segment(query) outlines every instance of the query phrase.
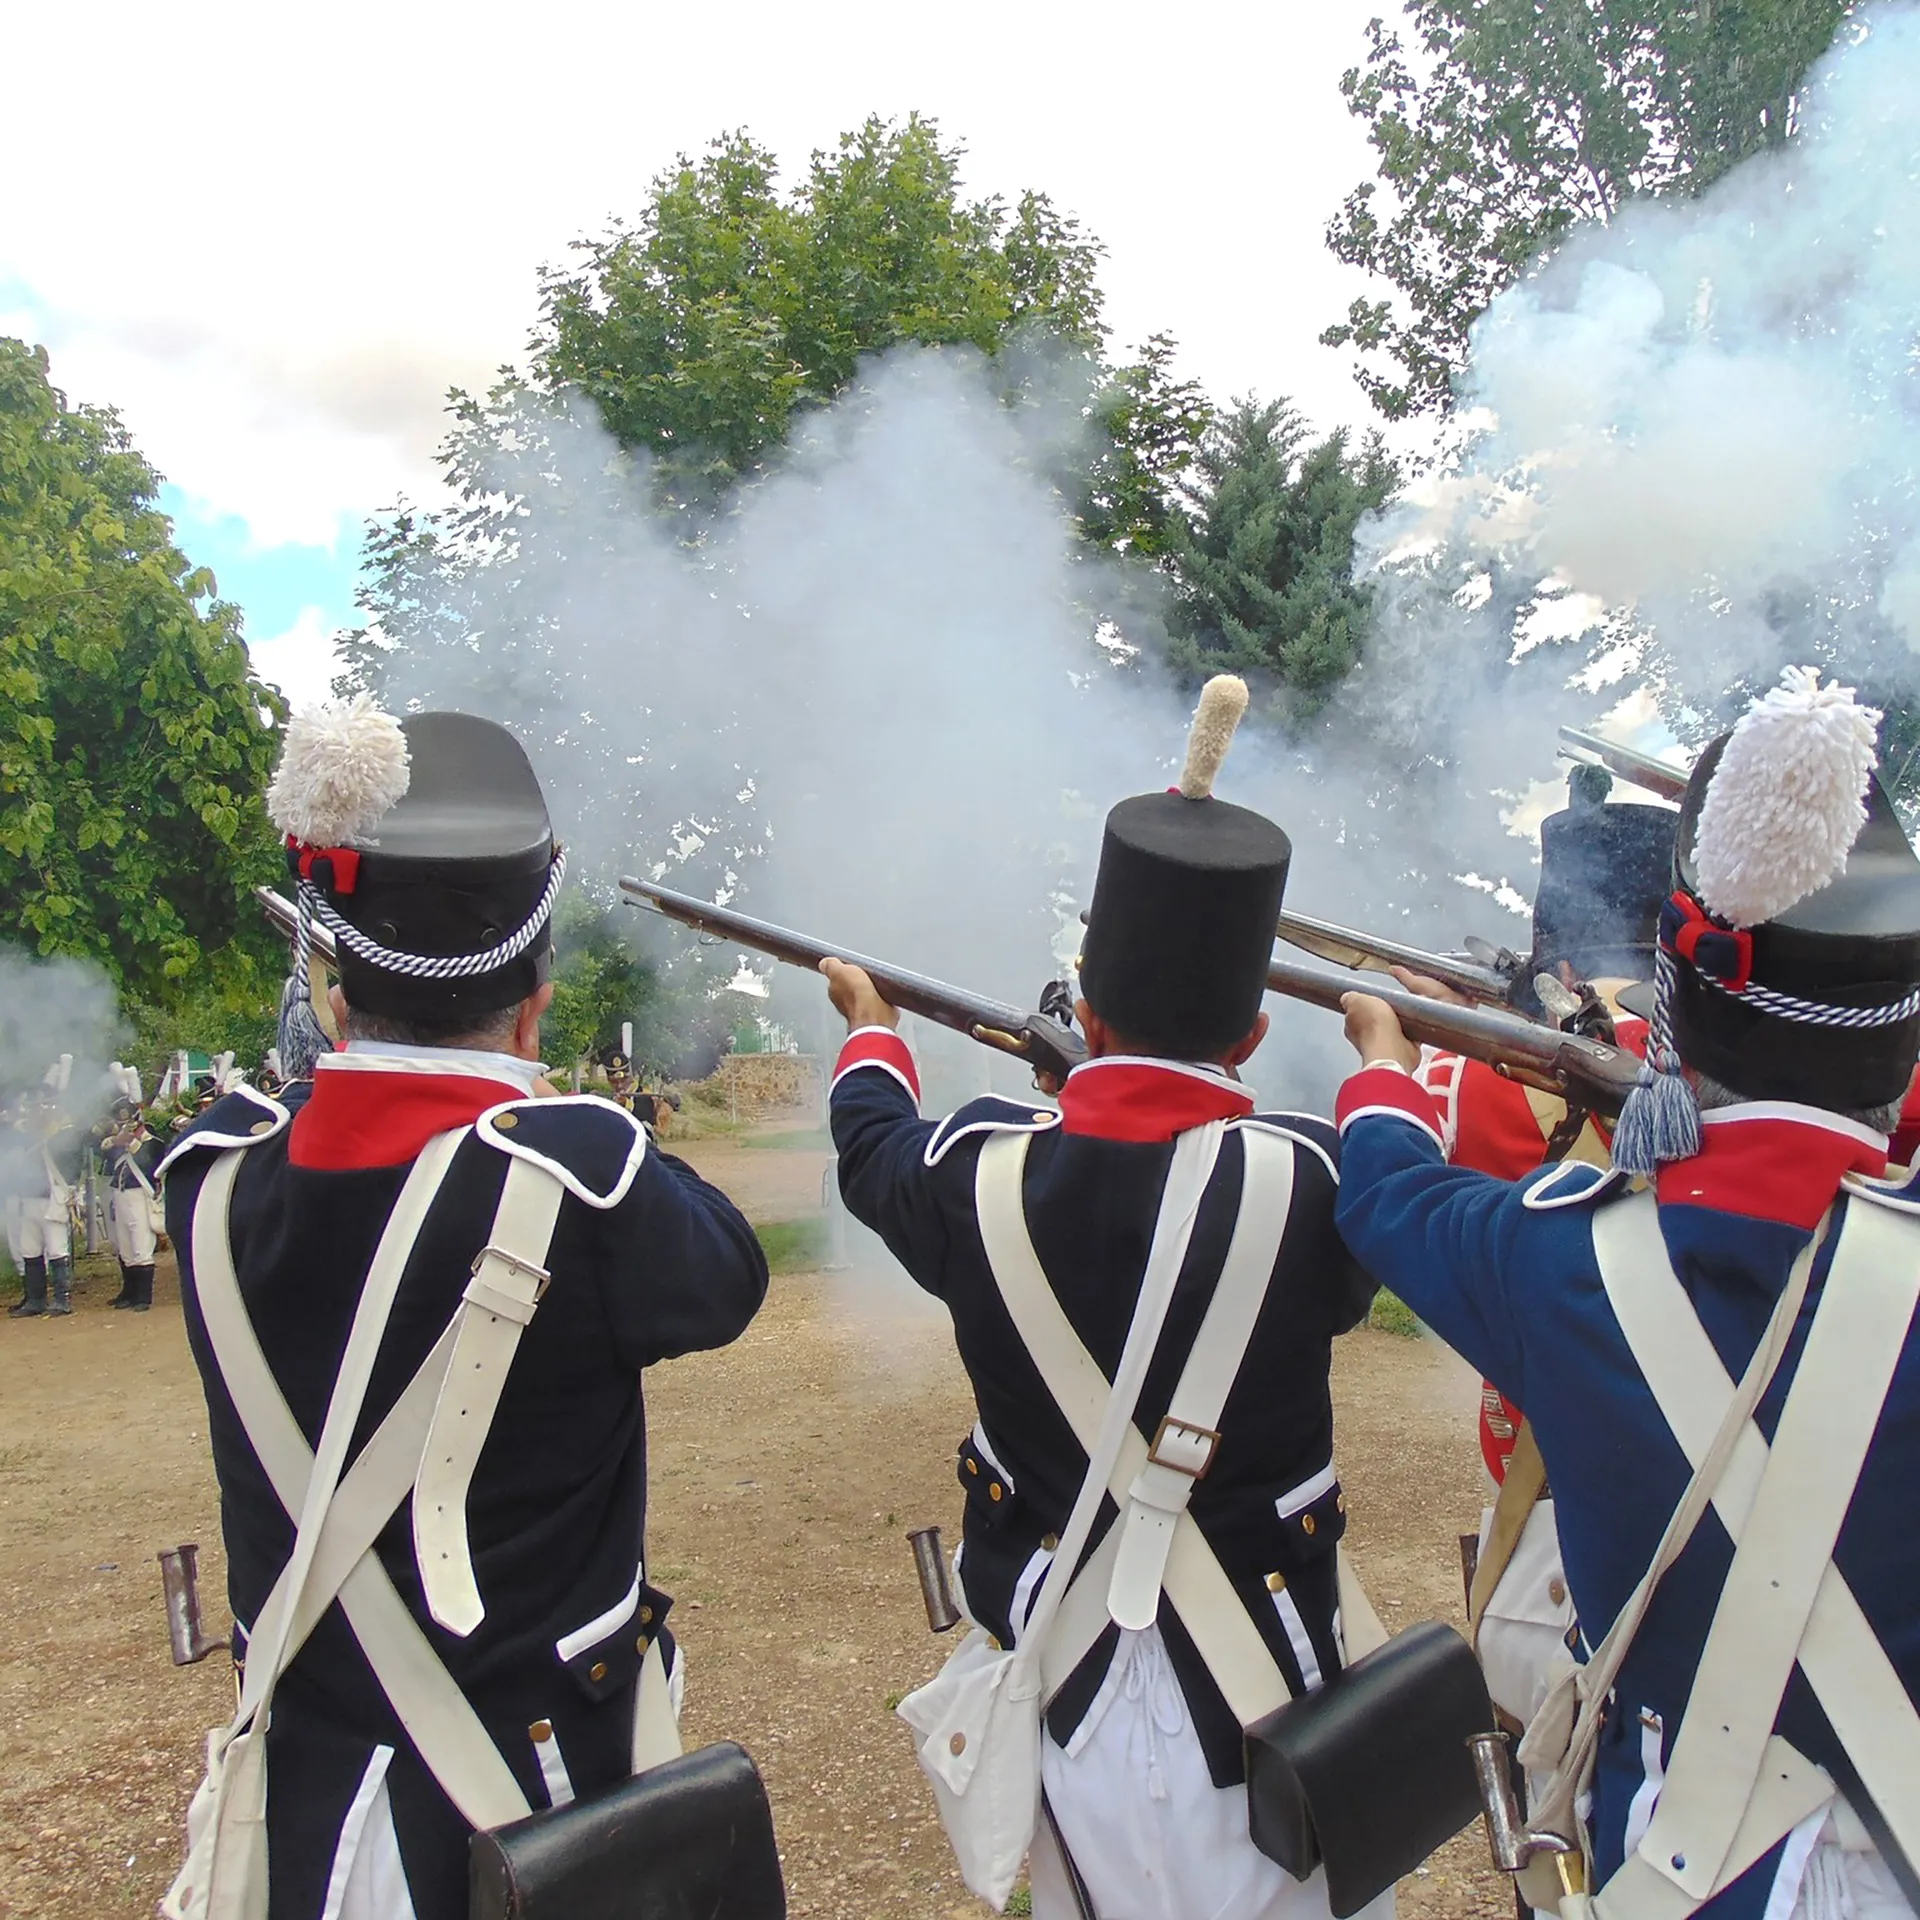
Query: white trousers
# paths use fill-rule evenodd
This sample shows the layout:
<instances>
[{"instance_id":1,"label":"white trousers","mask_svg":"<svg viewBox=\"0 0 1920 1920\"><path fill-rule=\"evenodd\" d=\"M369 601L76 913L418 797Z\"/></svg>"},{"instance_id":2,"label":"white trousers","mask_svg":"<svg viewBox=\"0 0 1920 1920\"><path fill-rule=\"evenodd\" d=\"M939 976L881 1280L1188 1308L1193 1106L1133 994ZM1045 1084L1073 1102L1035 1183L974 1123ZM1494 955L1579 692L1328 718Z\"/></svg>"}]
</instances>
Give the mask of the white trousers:
<instances>
[{"instance_id":1,"label":"white trousers","mask_svg":"<svg viewBox=\"0 0 1920 1920\"><path fill-rule=\"evenodd\" d=\"M1067 1749L1042 1736L1043 1788L1099 1920L1327 1920L1329 1912L1323 1871L1300 1883L1255 1848L1249 1836L1245 1787L1215 1788L1158 1628L1123 1633L1106 1680ZM1030 1862L1034 1920L1076 1920L1077 1907L1057 1852L1044 1832ZM1390 1890L1362 1910L1362 1920L1392 1920L1395 1898Z\"/></svg>"},{"instance_id":2,"label":"white trousers","mask_svg":"<svg viewBox=\"0 0 1920 1920\"><path fill-rule=\"evenodd\" d=\"M27 1197L20 1201L19 1259L66 1260L70 1255L70 1218L65 1194L55 1198Z\"/></svg>"},{"instance_id":3,"label":"white trousers","mask_svg":"<svg viewBox=\"0 0 1920 1920\"><path fill-rule=\"evenodd\" d=\"M23 1202L18 1195L8 1195L5 1201L5 1226L9 1257L16 1270L20 1269L24 1256L21 1233Z\"/></svg>"},{"instance_id":4,"label":"white trousers","mask_svg":"<svg viewBox=\"0 0 1920 1920\"><path fill-rule=\"evenodd\" d=\"M123 1265L130 1267L146 1266L154 1262L157 1250L149 1197L139 1189L114 1189L111 1199L111 1233L116 1256Z\"/></svg>"},{"instance_id":5,"label":"white trousers","mask_svg":"<svg viewBox=\"0 0 1920 1920\"><path fill-rule=\"evenodd\" d=\"M1878 1850L1848 1850L1841 1845L1832 1821L1822 1812L1810 1816L1789 1836L1767 1910L1769 1920L1777 1913L1787 1914L1787 1920L1915 1920L1913 1911Z\"/></svg>"}]
</instances>

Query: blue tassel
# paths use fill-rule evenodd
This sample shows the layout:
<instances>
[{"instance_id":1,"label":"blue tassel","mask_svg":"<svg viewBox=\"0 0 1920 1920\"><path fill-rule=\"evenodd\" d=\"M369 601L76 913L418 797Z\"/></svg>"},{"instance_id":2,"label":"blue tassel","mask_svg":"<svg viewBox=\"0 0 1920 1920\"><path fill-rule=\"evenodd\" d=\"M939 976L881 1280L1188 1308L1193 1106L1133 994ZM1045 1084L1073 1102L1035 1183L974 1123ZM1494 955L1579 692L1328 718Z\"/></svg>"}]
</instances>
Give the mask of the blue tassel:
<instances>
[{"instance_id":1,"label":"blue tassel","mask_svg":"<svg viewBox=\"0 0 1920 1920\"><path fill-rule=\"evenodd\" d=\"M279 1018L278 1043L284 1078L289 1081L311 1078L316 1060L333 1051L334 1044L322 1027L305 988L296 976L290 976L283 987Z\"/></svg>"},{"instance_id":2,"label":"blue tassel","mask_svg":"<svg viewBox=\"0 0 1920 1920\"><path fill-rule=\"evenodd\" d=\"M1701 1150L1701 1127L1698 1107L1692 1089L1682 1074L1679 1059L1670 1046L1650 1050L1650 1059L1641 1065L1636 1085L1623 1106L1612 1139L1612 1165L1622 1172L1651 1178L1661 1165L1691 1157Z\"/></svg>"}]
</instances>

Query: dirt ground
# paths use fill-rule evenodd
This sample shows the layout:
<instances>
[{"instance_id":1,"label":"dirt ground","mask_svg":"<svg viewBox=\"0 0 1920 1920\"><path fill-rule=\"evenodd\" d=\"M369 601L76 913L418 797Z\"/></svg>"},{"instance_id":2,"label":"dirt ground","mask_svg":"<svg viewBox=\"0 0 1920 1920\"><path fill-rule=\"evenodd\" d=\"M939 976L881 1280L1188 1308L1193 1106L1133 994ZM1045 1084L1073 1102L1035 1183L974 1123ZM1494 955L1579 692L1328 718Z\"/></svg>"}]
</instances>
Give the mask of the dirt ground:
<instances>
[{"instance_id":1,"label":"dirt ground","mask_svg":"<svg viewBox=\"0 0 1920 1920\"><path fill-rule=\"evenodd\" d=\"M971 1422L971 1404L939 1311L899 1284L809 1273L776 1278L766 1309L736 1347L664 1366L647 1377L652 1458L650 1573L678 1599L673 1619L689 1663L686 1731L693 1742L737 1736L757 1755L772 1794L794 1915L814 1920L973 1920L987 1912L963 1890L890 1700L935 1672L950 1643L928 1634L904 1539L907 1528L938 1523L952 1542L961 1516L951 1448ZM149 1914L171 1875L206 1730L231 1710L231 1672L222 1656L180 1671L168 1659L156 1550L198 1540L210 1629L224 1631L223 1570L204 1414L179 1318L174 1270L164 1263L150 1316L107 1311L118 1278L104 1261L84 1269L73 1319L0 1324L0 1586L8 1622L0 1671L0 1916L48 1920ZM1336 1370L1340 1470L1349 1495L1355 1560L1389 1627L1461 1611L1456 1533L1478 1517L1479 1473L1471 1437L1472 1382L1439 1347L1366 1331L1341 1343ZM824 1154L701 1140L681 1150L760 1221L799 1219L819 1206ZM1513 1907L1473 1828L1403 1885L1399 1911L1411 1920L1497 1919Z\"/></svg>"}]
</instances>

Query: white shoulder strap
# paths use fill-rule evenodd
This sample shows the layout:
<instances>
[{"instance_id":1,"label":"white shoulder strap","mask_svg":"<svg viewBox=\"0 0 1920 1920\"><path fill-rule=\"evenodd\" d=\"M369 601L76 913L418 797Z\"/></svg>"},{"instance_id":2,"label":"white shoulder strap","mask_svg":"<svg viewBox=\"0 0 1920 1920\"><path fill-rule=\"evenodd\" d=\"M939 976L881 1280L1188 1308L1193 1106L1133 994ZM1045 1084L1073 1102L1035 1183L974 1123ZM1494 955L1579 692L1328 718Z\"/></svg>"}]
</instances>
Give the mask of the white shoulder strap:
<instances>
[{"instance_id":1,"label":"white shoulder strap","mask_svg":"<svg viewBox=\"0 0 1920 1920\"><path fill-rule=\"evenodd\" d=\"M429 1611L438 1624L459 1636L470 1634L485 1616L471 1561L466 1514L468 1493L517 1345L550 1278L545 1265L565 1189L558 1177L530 1160L511 1157L488 1243L475 1261L456 1322L456 1341L421 1458L412 1509L416 1558Z\"/></svg>"},{"instance_id":2,"label":"white shoulder strap","mask_svg":"<svg viewBox=\"0 0 1920 1920\"><path fill-rule=\"evenodd\" d=\"M1026 1148L1025 1136L996 1136L982 1148L976 1181L976 1208L988 1257L1013 1323L1060 1410L1091 1457L1101 1419L1113 1396L1106 1378L1071 1326L1040 1265L1025 1227L1021 1180ZM1248 1726L1290 1698L1284 1676L1191 1515L1182 1511L1173 1526L1162 1585L1237 1719ZM1109 1623L1108 1597L1122 1529L1115 1527L1059 1601L1060 1618L1041 1656L1048 1693L1064 1682ZM1125 1508L1132 1484L1149 1462L1149 1448L1128 1417L1108 1485ZM1073 1560L1056 1551L1055 1566L1072 1567ZM1242 1129L1243 1142L1267 1138Z\"/></svg>"},{"instance_id":3,"label":"white shoulder strap","mask_svg":"<svg viewBox=\"0 0 1920 1920\"><path fill-rule=\"evenodd\" d=\"M1797 1660L1884 1818L1911 1859L1920 1832L1920 1719L1830 1557L1920 1301L1920 1236L1906 1220L1877 1208L1854 1207L1848 1216L1771 1448L1749 1421L1715 1493L1716 1507L1737 1545L1648 1833L1603 1895L1604 1909L1659 1918L1688 1914L1745 1870L1792 1826L1832 1796L1831 1782L1771 1732L1779 1701ZM1602 1264L1610 1298L1662 1414L1692 1458L1703 1412L1731 1397L1731 1385L1660 1246L1657 1261L1641 1221L1632 1228L1636 1259Z\"/></svg>"}]
</instances>

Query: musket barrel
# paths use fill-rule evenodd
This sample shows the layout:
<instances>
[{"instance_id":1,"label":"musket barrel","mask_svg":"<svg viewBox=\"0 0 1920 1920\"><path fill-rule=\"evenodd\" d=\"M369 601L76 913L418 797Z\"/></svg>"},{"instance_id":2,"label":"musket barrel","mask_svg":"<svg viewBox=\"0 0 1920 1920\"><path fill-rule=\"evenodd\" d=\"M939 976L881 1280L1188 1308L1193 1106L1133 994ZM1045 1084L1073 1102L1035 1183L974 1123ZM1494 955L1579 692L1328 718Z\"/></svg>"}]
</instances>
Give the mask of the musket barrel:
<instances>
[{"instance_id":1,"label":"musket barrel","mask_svg":"<svg viewBox=\"0 0 1920 1920\"><path fill-rule=\"evenodd\" d=\"M295 937L298 923L298 913L294 903L272 888L262 885L254 889L256 899L261 905L270 924L290 941ZM311 928L312 950L331 968L337 969L337 954L335 940L325 927L315 922Z\"/></svg>"},{"instance_id":2,"label":"musket barrel","mask_svg":"<svg viewBox=\"0 0 1920 1920\"><path fill-rule=\"evenodd\" d=\"M710 933L791 965L815 972L823 959L835 958L864 969L889 1004L961 1033L974 1040L1061 1075L1084 1058L1084 1047L1069 1027L1013 1006L971 994L945 983L768 922L636 878L622 876L618 885L634 904L646 906L697 931Z\"/></svg>"},{"instance_id":3,"label":"musket barrel","mask_svg":"<svg viewBox=\"0 0 1920 1920\"><path fill-rule=\"evenodd\" d=\"M1337 1012L1347 994L1365 991L1392 1006L1407 1037L1418 1045L1428 1045L1484 1061L1503 1076L1547 1091L1576 1096L1581 1104L1606 1117L1617 1113L1638 1074L1638 1062L1629 1052L1583 1036L1543 1027L1512 1013L1433 1000L1384 983L1356 982L1351 972L1275 957L1268 974L1268 990Z\"/></svg>"},{"instance_id":4,"label":"musket barrel","mask_svg":"<svg viewBox=\"0 0 1920 1920\"><path fill-rule=\"evenodd\" d=\"M1688 770L1581 729L1563 725L1558 731L1562 746L1605 767L1609 772L1677 804L1684 797L1688 782Z\"/></svg>"},{"instance_id":5,"label":"musket barrel","mask_svg":"<svg viewBox=\"0 0 1920 1920\"><path fill-rule=\"evenodd\" d=\"M1435 953L1290 911L1281 913L1276 927L1280 939L1316 957L1353 970L1384 971L1400 966L1433 979L1475 1000L1491 1004L1506 1004L1514 982L1501 971L1463 957Z\"/></svg>"}]
</instances>

